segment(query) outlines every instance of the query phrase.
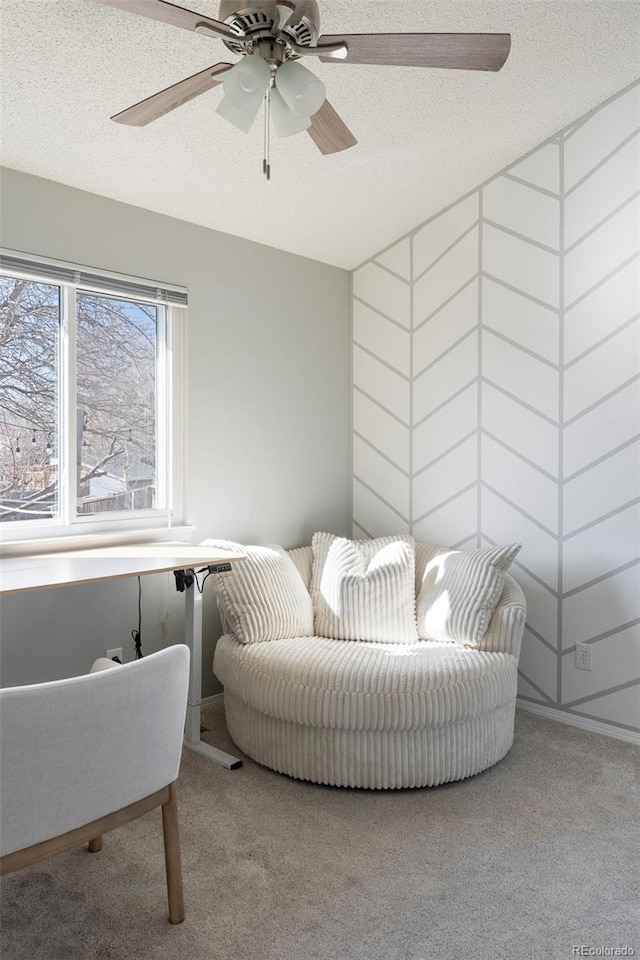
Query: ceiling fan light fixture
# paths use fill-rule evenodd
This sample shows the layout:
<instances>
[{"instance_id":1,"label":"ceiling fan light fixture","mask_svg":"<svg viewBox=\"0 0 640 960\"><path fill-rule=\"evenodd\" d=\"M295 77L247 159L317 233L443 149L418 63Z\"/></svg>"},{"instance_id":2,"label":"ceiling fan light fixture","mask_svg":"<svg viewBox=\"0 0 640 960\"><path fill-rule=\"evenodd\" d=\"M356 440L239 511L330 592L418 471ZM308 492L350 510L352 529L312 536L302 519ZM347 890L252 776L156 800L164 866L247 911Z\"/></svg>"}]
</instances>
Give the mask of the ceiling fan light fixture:
<instances>
[{"instance_id":1,"label":"ceiling fan light fixture","mask_svg":"<svg viewBox=\"0 0 640 960\"><path fill-rule=\"evenodd\" d=\"M253 103L245 105L241 108L237 106L225 95L216 109L216 112L238 129L245 133L248 133L256 118L262 103L262 96L258 99L255 105Z\"/></svg>"},{"instance_id":2,"label":"ceiling fan light fixture","mask_svg":"<svg viewBox=\"0 0 640 960\"><path fill-rule=\"evenodd\" d=\"M225 95L233 106L241 110L251 110L255 105L256 113L268 87L271 75L271 69L265 60L258 56L252 55L247 55L225 74L223 85Z\"/></svg>"},{"instance_id":3,"label":"ceiling fan light fixture","mask_svg":"<svg viewBox=\"0 0 640 960\"><path fill-rule=\"evenodd\" d=\"M278 69L275 76L275 81L277 88L285 103L295 116L308 118L317 112L325 101L326 95L326 87L313 73L296 61L290 60L282 64Z\"/></svg>"},{"instance_id":4,"label":"ceiling fan light fixture","mask_svg":"<svg viewBox=\"0 0 640 960\"><path fill-rule=\"evenodd\" d=\"M272 88L270 96L270 101L271 117L275 134L280 138L285 138L307 130L311 125L311 121L309 117L297 117L289 108L276 88Z\"/></svg>"},{"instance_id":5,"label":"ceiling fan light fixture","mask_svg":"<svg viewBox=\"0 0 640 960\"><path fill-rule=\"evenodd\" d=\"M142 127L223 83L225 96L217 112L242 131L249 132L264 98L265 108L263 172L269 180L270 100L267 90L272 93L274 124L278 136L288 136L305 129L323 156L353 148L358 142L326 98L325 85L298 60L312 55L322 62L496 72L502 68L511 51L510 33L387 33L321 34L318 0L244 0L245 6L237 11L237 0L219 0L219 21L164 0L96 0L101 4L197 33L221 38L227 48L242 58L234 66L222 61L174 84L114 115L112 121Z\"/></svg>"}]
</instances>

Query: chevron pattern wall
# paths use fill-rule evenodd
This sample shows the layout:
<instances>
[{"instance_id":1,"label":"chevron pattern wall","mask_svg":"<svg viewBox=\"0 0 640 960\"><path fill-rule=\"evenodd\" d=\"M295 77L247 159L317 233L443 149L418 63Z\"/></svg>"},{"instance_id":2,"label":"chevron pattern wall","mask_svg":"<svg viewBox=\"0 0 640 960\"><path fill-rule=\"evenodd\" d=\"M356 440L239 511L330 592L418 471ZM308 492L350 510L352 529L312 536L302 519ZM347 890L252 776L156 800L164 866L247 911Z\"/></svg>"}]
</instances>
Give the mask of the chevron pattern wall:
<instances>
[{"instance_id":1,"label":"chevron pattern wall","mask_svg":"<svg viewBox=\"0 0 640 960\"><path fill-rule=\"evenodd\" d=\"M631 732L640 729L640 82L625 90L357 269L353 276L353 518L356 537L409 531L418 539L470 548L520 539L524 545L514 571L528 598L529 614L521 658L520 699ZM575 642L592 644L593 672L575 668Z\"/></svg>"}]
</instances>

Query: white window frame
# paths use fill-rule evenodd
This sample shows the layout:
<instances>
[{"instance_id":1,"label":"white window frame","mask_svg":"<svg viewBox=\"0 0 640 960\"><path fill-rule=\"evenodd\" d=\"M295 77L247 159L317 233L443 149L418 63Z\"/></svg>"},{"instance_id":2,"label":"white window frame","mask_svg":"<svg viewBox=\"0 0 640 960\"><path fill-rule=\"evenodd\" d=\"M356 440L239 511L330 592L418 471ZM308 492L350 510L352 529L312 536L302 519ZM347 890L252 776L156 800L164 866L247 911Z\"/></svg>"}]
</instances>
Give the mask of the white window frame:
<instances>
[{"instance_id":1,"label":"white window frame","mask_svg":"<svg viewBox=\"0 0 640 960\"><path fill-rule=\"evenodd\" d=\"M6 250L0 250L0 274L60 287L59 388L58 450L62 470L59 475L58 498L58 517L0 523L0 545L4 556L57 547L151 540L187 538L192 529L184 526L184 506L186 443L185 363L186 359L186 289L156 282ZM75 363L76 298L78 291L101 294L131 301L151 303L158 307L156 352L157 490L165 505L161 508L90 515L76 515L76 396Z\"/></svg>"}]
</instances>

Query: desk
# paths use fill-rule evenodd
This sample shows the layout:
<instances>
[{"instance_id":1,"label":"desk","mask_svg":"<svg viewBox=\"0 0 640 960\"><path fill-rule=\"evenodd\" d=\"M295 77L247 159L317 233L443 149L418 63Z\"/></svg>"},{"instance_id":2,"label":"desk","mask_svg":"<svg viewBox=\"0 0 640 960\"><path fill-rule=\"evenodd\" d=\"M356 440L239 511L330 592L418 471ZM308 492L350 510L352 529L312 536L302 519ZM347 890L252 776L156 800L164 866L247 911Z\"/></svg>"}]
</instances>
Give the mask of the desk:
<instances>
[{"instance_id":1,"label":"desk","mask_svg":"<svg viewBox=\"0 0 640 960\"><path fill-rule=\"evenodd\" d=\"M180 570L192 571L211 565L242 560L245 555L184 543L161 542L157 543L112 546L94 548L66 550L0 560L0 594L9 594L152 574ZM200 741L200 716L202 665L202 595L195 582L185 588L185 642L191 650L188 701L185 728L185 745L230 769L240 767L243 761Z\"/></svg>"}]
</instances>

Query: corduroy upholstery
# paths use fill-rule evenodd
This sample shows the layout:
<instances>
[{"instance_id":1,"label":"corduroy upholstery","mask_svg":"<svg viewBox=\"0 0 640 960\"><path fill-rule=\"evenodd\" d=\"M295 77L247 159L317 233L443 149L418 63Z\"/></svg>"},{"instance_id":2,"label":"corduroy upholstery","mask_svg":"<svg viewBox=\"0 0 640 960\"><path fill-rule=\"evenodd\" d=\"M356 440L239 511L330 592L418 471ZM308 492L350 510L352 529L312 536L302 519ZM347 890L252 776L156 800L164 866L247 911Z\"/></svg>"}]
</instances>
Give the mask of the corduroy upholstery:
<instances>
[{"instance_id":1,"label":"corduroy upholstery","mask_svg":"<svg viewBox=\"0 0 640 960\"><path fill-rule=\"evenodd\" d=\"M234 552L240 548L245 555L245 561L227 572L213 572L213 582L221 612L237 638L244 643L268 642L279 638L313 634L314 612L308 589L299 576L295 565L280 546L247 546L224 540L208 539L201 545Z\"/></svg>"},{"instance_id":2,"label":"corduroy upholstery","mask_svg":"<svg viewBox=\"0 0 640 960\"><path fill-rule=\"evenodd\" d=\"M421 586L416 591L416 615L419 637L425 639L457 642L477 647L485 633L504 586L504 573L521 547L520 542L473 551L449 550L445 548L435 548L425 563L422 578L416 573L416 581L421 580ZM423 553L425 544L421 544L416 553Z\"/></svg>"},{"instance_id":3,"label":"corduroy upholstery","mask_svg":"<svg viewBox=\"0 0 640 960\"><path fill-rule=\"evenodd\" d=\"M367 788L390 788L430 786L471 776L499 761L512 745L517 681L517 665L526 611L524 597L517 583L506 573L503 592L478 649L455 643L421 641L411 644L388 644L305 636L252 645L241 644L231 633L218 640L213 669L225 687L225 710L229 731L235 743L257 762L291 776L320 783ZM308 587L311 568L308 548L300 548L289 553Z\"/></svg>"},{"instance_id":4,"label":"corduroy upholstery","mask_svg":"<svg viewBox=\"0 0 640 960\"><path fill-rule=\"evenodd\" d=\"M269 645L243 645L231 634L219 640L216 658L216 671L225 684L225 689L233 691L261 712L294 723L340 729L365 730L409 730L452 723L492 711L512 701L515 695L514 658L508 654L468 650L449 643L417 642L413 645L381 644L310 637L278 640Z\"/></svg>"},{"instance_id":5,"label":"corduroy upholstery","mask_svg":"<svg viewBox=\"0 0 640 960\"><path fill-rule=\"evenodd\" d=\"M415 572L414 539L408 536L379 538L367 541L355 541L320 532L313 535L312 547L314 560L310 591L313 602L315 632L323 637L348 640L366 640L390 643L411 643L418 640L414 594Z\"/></svg>"}]
</instances>

